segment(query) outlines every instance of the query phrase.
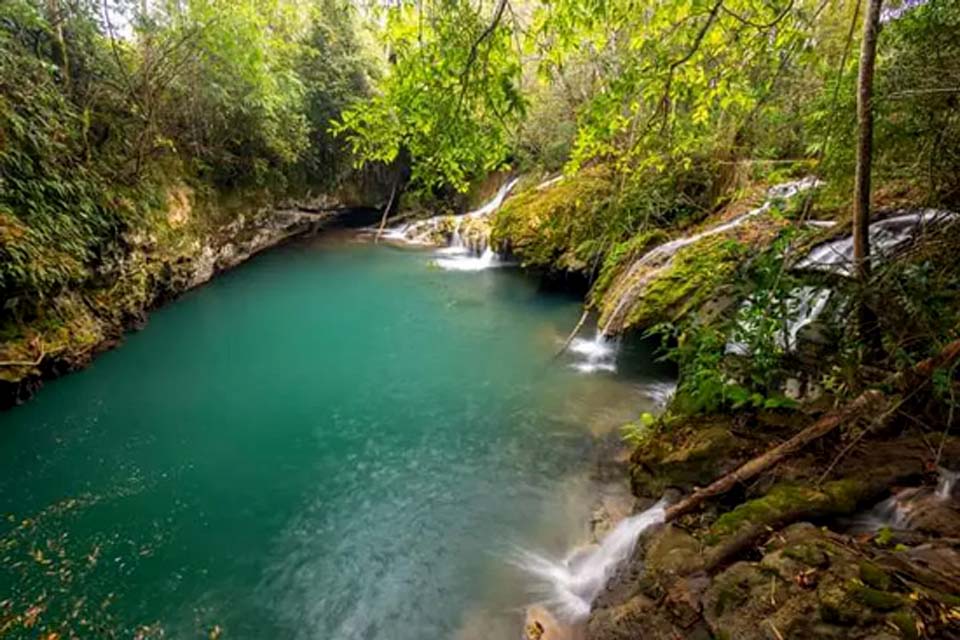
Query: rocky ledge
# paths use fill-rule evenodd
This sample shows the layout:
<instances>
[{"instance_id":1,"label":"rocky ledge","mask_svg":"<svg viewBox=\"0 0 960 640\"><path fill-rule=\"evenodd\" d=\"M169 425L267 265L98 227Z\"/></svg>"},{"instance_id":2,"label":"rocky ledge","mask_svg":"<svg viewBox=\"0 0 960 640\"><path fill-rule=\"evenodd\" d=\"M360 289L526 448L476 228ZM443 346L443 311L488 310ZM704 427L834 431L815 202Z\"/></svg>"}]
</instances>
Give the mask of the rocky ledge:
<instances>
[{"instance_id":1,"label":"rocky ledge","mask_svg":"<svg viewBox=\"0 0 960 640\"><path fill-rule=\"evenodd\" d=\"M859 446L835 465L837 442L826 441L700 512L656 529L639 542L634 554L596 601L583 636L592 640L653 640L698 639L774 640L824 638L960 638L960 505L953 484L945 485L932 464L933 454L922 437L900 435ZM632 455L633 490L641 499L677 489L685 493L738 465L769 444L756 435L774 439L790 432L794 426L773 414L737 420L723 416L687 419L653 435ZM960 463L960 438L946 438L940 463L952 469Z\"/></svg>"},{"instance_id":2,"label":"rocky ledge","mask_svg":"<svg viewBox=\"0 0 960 640\"><path fill-rule=\"evenodd\" d=\"M96 269L91 271L85 285L59 294L38 309L4 318L0 328L0 411L28 400L44 381L87 366L94 356L117 345L126 331L141 328L146 321L148 311L208 281L218 273L236 266L256 254L288 239L317 229L329 216L291 208L282 211L266 208L232 215L230 222L210 227L192 223L192 196L174 190L169 197L166 218L149 230L140 229L124 235L113 252L104 257Z\"/></svg>"}]
</instances>

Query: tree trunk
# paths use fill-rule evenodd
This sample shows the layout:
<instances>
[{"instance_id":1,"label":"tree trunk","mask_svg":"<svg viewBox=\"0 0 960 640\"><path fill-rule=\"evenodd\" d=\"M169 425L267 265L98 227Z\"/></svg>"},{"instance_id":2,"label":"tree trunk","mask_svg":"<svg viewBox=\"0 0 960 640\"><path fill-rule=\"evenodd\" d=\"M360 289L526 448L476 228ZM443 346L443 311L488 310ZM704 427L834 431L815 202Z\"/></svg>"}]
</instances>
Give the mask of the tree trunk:
<instances>
[{"instance_id":1,"label":"tree trunk","mask_svg":"<svg viewBox=\"0 0 960 640\"><path fill-rule=\"evenodd\" d=\"M857 113L858 117L858 135L853 220L854 260L854 272L861 282L866 282L870 272L869 224L870 218L871 171L873 144L873 85L878 31L882 0L867 0L867 9L864 21L858 81Z\"/></svg>"},{"instance_id":2,"label":"tree trunk","mask_svg":"<svg viewBox=\"0 0 960 640\"><path fill-rule=\"evenodd\" d=\"M63 30L63 25L64 17L61 10L59 0L47 0L47 21L50 27L52 39L52 57L55 64L60 68L64 83L69 87L71 80L69 64Z\"/></svg>"}]
</instances>

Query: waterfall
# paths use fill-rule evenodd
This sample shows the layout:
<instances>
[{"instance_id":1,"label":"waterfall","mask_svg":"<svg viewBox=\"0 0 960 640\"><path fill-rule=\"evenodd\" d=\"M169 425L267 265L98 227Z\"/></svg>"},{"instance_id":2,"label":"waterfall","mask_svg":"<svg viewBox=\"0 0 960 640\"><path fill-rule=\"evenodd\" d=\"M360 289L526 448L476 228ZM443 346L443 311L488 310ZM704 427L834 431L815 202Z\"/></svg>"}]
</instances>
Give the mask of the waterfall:
<instances>
[{"instance_id":1,"label":"waterfall","mask_svg":"<svg viewBox=\"0 0 960 640\"><path fill-rule=\"evenodd\" d=\"M851 533L873 533L884 528L899 530L911 529L918 518L922 521L924 512L953 499L957 481L960 477L960 472L938 467L938 485L934 488L928 486L903 489L885 499L873 507L844 521Z\"/></svg>"},{"instance_id":2,"label":"waterfall","mask_svg":"<svg viewBox=\"0 0 960 640\"><path fill-rule=\"evenodd\" d=\"M895 216L874 222L869 227L871 261L877 263L893 254L897 250L914 239L917 233L929 226L943 223L955 219L957 214L946 211L930 209L907 213L901 212ZM853 236L846 236L817 246L795 267L800 270L818 270L850 277L853 258Z\"/></svg>"},{"instance_id":3,"label":"waterfall","mask_svg":"<svg viewBox=\"0 0 960 640\"><path fill-rule=\"evenodd\" d=\"M951 499L958 479L960 479L960 471L952 471L945 468L938 468L939 475L938 484L935 493L936 497L941 500L946 500Z\"/></svg>"},{"instance_id":4,"label":"waterfall","mask_svg":"<svg viewBox=\"0 0 960 640\"><path fill-rule=\"evenodd\" d=\"M908 528L908 511L902 503L900 498L896 494L890 496L866 511L841 520L848 532L854 534L874 533L882 529L903 530Z\"/></svg>"},{"instance_id":5,"label":"waterfall","mask_svg":"<svg viewBox=\"0 0 960 640\"><path fill-rule=\"evenodd\" d=\"M817 320L826 307L832 295L832 291L827 288L808 286L803 286L791 290L783 306L785 331L775 337L777 345L785 351L791 351L797 348L800 331ZM737 325L737 331L742 335L757 331L757 327L744 319L744 312L751 310L755 303L749 298L743 303ZM746 357L750 355L750 350L743 341L732 340L726 344L725 352ZM767 310L768 315L778 313L779 309Z\"/></svg>"},{"instance_id":6,"label":"waterfall","mask_svg":"<svg viewBox=\"0 0 960 640\"><path fill-rule=\"evenodd\" d=\"M592 339L575 338L568 347L568 351L576 356L578 360L571 365L575 369L584 373L591 373L599 371L617 372L616 362L619 345L618 341L614 338L606 336L598 330Z\"/></svg>"},{"instance_id":7,"label":"waterfall","mask_svg":"<svg viewBox=\"0 0 960 640\"><path fill-rule=\"evenodd\" d=\"M603 325L602 331L606 336L620 331L630 309L643 293L647 284L668 268L679 251L708 237L724 233L759 215L766 213L779 201L790 198L803 191L819 186L820 182L813 177L808 178L771 187L767 193L767 198L763 205L725 222L690 236L682 237L657 246L635 261L623 276L618 277L611 291L621 289L617 295L617 303Z\"/></svg>"},{"instance_id":8,"label":"waterfall","mask_svg":"<svg viewBox=\"0 0 960 640\"><path fill-rule=\"evenodd\" d=\"M384 239L409 245L424 246L434 246L447 243L436 251L437 258L432 262L441 269L455 271L478 271L499 266L506 266L490 246L489 216L498 210L519 181L519 176L504 183L493 197L479 208L461 215L441 215L389 228L381 235Z\"/></svg>"},{"instance_id":9,"label":"waterfall","mask_svg":"<svg viewBox=\"0 0 960 640\"><path fill-rule=\"evenodd\" d=\"M456 218L449 245L437 251L440 256L433 262L441 269L455 271L480 271L499 266L506 266L490 246L488 217L501 207L503 202L520 179L514 178L503 185L492 199L481 207ZM466 231L474 230L468 239L463 238L466 223Z\"/></svg>"},{"instance_id":10,"label":"waterfall","mask_svg":"<svg viewBox=\"0 0 960 640\"><path fill-rule=\"evenodd\" d=\"M584 620L589 614L594 601L618 569L632 554L639 536L652 527L662 523L665 517L666 501L661 500L649 509L623 520L605 536L599 545L575 550L562 560L555 560L541 554L521 550L514 560L515 564L538 580L538 594L543 596L545 605L562 621L571 624Z\"/></svg>"}]
</instances>

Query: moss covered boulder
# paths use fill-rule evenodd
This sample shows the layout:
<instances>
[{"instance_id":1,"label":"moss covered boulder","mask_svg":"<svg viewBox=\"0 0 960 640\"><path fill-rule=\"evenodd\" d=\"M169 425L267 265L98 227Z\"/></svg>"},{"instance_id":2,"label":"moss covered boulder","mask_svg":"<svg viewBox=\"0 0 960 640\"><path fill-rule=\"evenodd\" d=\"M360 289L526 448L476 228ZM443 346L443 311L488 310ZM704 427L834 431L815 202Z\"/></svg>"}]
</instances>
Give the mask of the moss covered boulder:
<instances>
[{"instance_id":1,"label":"moss covered boulder","mask_svg":"<svg viewBox=\"0 0 960 640\"><path fill-rule=\"evenodd\" d=\"M639 495L659 498L669 486L687 491L696 486L704 486L743 460L750 445L732 433L730 418L723 416L696 416L685 420L645 439L635 450L631 458L631 478L634 491Z\"/></svg>"}]
</instances>

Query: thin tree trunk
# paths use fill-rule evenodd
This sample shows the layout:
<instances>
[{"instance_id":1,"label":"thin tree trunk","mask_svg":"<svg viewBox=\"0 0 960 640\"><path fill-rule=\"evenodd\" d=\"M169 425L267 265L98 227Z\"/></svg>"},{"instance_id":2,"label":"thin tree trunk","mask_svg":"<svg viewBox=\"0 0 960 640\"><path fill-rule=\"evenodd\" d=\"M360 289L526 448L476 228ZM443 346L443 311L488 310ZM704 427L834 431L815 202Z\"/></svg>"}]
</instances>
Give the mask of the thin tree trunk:
<instances>
[{"instance_id":1,"label":"thin tree trunk","mask_svg":"<svg viewBox=\"0 0 960 640\"><path fill-rule=\"evenodd\" d=\"M864 21L858 82L857 110L858 120L858 135L853 218L854 262L854 272L862 283L866 282L870 272L869 224L870 220L871 173L873 146L873 86L878 32L882 0L867 0L867 9Z\"/></svg>"},{"instance_id":2,"label":"thin tree trunk","mask_svg":"<svg viewBox=\"0 0 960 640\"><path fill-rule=\"evenodd\" d=\"M393 185L389 199L383 211L381 222L375 237L374 244L378 243L385 228L389 214L393 205L394 200L399 184L400 178L398 176Z\"/></svg>"},{"instance_id":3,"label":"thin tree trunk","mask_svg":"<svg viewBox=\"0 0 960 640\"><path fill-rule=\"evenodd\" d=\"M569 347L569 346L577 335L587 319L589 314L589 309L585 306L580 319L566 339L561 348L555 355L554 358L559 358Z\"/></svg>"},{"instance_id":4,"label":"thin tree trunk","mask_svg":"<svg viewBox=\"0 0 960 640\"><path fill-rule=\"evenodd\" d=\"M71 82L71 77L67 52L63 30L63 23L64 19L59 0L47 0L47 20L50 26L53 41L52 46L52 55L54 63L60 68L65 85L69 87Z\"/></svg>"}]
</instances>

